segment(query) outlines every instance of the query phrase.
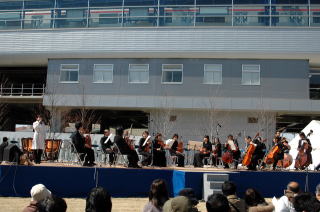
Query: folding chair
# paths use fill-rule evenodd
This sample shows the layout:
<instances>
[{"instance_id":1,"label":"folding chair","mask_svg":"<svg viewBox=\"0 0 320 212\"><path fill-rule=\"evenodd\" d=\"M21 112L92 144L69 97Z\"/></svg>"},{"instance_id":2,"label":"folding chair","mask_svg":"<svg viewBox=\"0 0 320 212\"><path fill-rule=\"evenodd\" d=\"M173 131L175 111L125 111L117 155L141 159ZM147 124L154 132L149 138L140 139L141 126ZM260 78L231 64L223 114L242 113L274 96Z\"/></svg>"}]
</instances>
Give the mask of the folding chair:
<instances>
[{"instance_id":1,"label":"folding chair","mask_svg":"<svg viewBox=\"0 0 320 212\"><path fill-rule=\"evenodd\" d=\"M115 157L114 162L115 160L115 165L122 165L126 167L130 166L129 165L128 155L124 154L123 155L115 142L114 145L117 150L117 152L115 152Z\"/></svg>"}]
</instances>

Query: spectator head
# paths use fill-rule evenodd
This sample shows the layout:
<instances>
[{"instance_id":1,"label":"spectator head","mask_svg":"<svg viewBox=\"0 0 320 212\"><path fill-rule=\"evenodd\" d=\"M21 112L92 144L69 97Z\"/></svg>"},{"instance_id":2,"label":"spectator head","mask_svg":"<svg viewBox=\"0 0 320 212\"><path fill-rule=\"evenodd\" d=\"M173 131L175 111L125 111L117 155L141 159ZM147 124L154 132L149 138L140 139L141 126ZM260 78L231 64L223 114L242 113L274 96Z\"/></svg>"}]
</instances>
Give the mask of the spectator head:
<instances>
[{"instance_id":1,"label":"spectator head","mask_svg":"<svg viewBox=\"0 0 320 212\"><path fill-rule=\"evenodd\" d=\"M225 196L234 195L236 194L236 190L237 190L236 184L230 181L225 181L222 185L222 191Z\"/></svg>"},{"instance_id":2,"label":"spectator head","mask_svg":"<svg viewBox=\"0 0 320 212\"><path fill-rule=\"evenodd\" d=\"M318 200L319 202L320 200L320 184L318 184L316 188L316 197Z\"/></svg>"},{"instance_id":3,"label":"spectator head","mask_svg":"<svg viewBox=\"0 0 320 212\"><path fill-rule=\"evenodd\" d=\"M3 137L3 142L8 142L8 138L7 137Z\"/></svg>"},{"instance_id":4,"label":"spectator head","mask_svg":"<svg viewBox=\"0 0 320 212\"><path fill-rule=\"evenodd\" d=\"M173 139L178 140L179 136L178 134L174 134L172 138Z\"/></svg>"},{"instance_id":5,"label":"spectator head","mask_svg":"<svg viewBox=\"0 0 320 212\"><path fill-rule=\"evenodd\" d=\"M260 193L256 190L252 188L250 188L246 190L245 194L244 199L246 203L249 207L252 206L258 206L256 205L261 204L265 203L265 200Z\"/></svg>"},{"instance_id":6,"label":"spectator head","mask_svg":"<svg viewBox=\"0 0 320 212\"><path fill-rule=\"evenodd\" d=\"M196 197L194 190L191 188L186 188L182 189L179 193L179 196L184 196L188 198L194 206L198 204L199 202L197 198Z\"/></svg>"},{"instance_id":7,"label":"spectator head","mask_svg":"<svg viewBox=\"0 0 320 212\"><path fill-rule=\"evenodd\" d=\"M112 206L111 197L107 191L104 188L100 187L96 187L98 188L93 188L88 195L86 201L86 207L85 211L88 212L111 212Z\"/></svg>"},{"instance_id":8,"label":"spectator head","mask_svg":"<svg viewBox=\"0 0 320 212\"><path fill-rule=\"evenodd\" d=\"M122 127L117 127L116 130L116 135L121 136L123 135L123 131L124 131Z\"/></svg>"},{"instance_id":9,"label":"spectator head","mask_svg":"<svg viewBox=\"0 0 320 212\"><path fill-rule=\"evenodd\" d=\"M230 208L228 200L224 195L220 194L214 194L209 196L207 201L206 204L207 212L226 212L230 211Z\"/></svg>"},{"instance_id":10,"label":"spectator head","mask_svg":"<svg viewBox=\"0 0 320 212\"><path fill-rule=\"evenodd\" d=\"M320 208L320 204L316 197L310 193L300 193L294 198L293 203L296 212L319 212Z\"/></svg>"},{"instance_id":11,"label":"spectator head","mask_svg":"<svg viewBox=\"0 0 320 212\"><path fill-rule=\"evenodd\" d=\"M290 200L288 201L293 201L293 198L300 192L300 188L298 183L296 182L292 182L294 181L290 182L287 186L287 189L284 191L285 195Z\"/></svg>"},{"instance_id":12,"label":"spectator head","mask_svg":"<svg viewBox=\"0 0 320 212\"><path fill-rule=\"evenodd\" d=\"M83 126L81 122L77 122L76 124L75 122L75 126L76 130L80 130Z\"/></svg>"},{"instance_id":13,"label":"spectator head","mask_svg":"<svg viewBox=\"0 0 320 212\"><path fill-rule=\"evenodd\" d=\"M104 136L109 136L110 134L110 133L109 129L105 129L104 132Z\"/></svg>"},{"instance_id":14,"label":"spectator head","mask_svg":"<svg viewBox=\"0 0 320 212\"><path fill-rule=\"evenodd\" d=\"M38 212L66 212L67 208L67 204L66 204L65 200L59 197L52 195L52 196L45 199L41 201L38 205Z\"/></svg>"},{"instance_id":15,"label":"spectator head","mask_svg":"<svg viewBox=\"0 0 320 212\"><path fill-rule=\"evenodd\" d=\"M166 184L164 180L161 179L157 179L153 181L150 187L149 196L149 201L157 208L162 208L165 202L169 199L169 195L168 193Z\"/></svg>"},{"instance_id":16,"label":"spectator head","mask_svg":"<svg viewBox=\"0 0 320 212\"><path fill-rule=\"evenodd\" d=\"M192 211L192 205L190 201L187 197L183 196L179 196L167 201L164 206L163 208L163 212L188 212Z\"/></svg>"},{"instance_id":17,"label":"spectator head","mask_svg":"<svg viewBox=\"0 0 320 212\"><path fill-rule=\"evenodd\" d=\"M30 193L31 195L32 201L36 201L39 202L51 196L51 191L46 188L43 184L36 184L38 185L34 185L31 189Z\"/></svg>"}]
</instances>

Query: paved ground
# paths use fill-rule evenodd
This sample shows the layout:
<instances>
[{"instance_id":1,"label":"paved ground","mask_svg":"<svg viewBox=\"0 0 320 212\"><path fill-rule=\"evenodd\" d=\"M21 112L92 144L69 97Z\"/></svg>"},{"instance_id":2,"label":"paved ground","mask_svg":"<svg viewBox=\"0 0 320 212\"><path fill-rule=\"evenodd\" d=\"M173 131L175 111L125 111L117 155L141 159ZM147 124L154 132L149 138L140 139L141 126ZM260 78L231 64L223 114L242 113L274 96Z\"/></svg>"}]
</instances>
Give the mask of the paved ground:
<instances>
[{"instance_id":1,"label":"paved ground","mask_svg":"<svg viewBox=\"0 0 320 212\"><path fill-rule=\"evenodd\" d=\"M113 207L113 212L141 212L145 204L148 200L147 198L114 198L112 199ZM26 205L28 205L30 198L14 198L0 197L0 206L1 204L0 212L21 212ZM68 208L67 212L80 212L84 211L85 205L85 200L83 199L67 198L69 199L65 199L67 203L68 207ZM205 212L205 204L204 202L200 202L198 206L198 208L201 212Z\"/></svg>"}]
</instances>

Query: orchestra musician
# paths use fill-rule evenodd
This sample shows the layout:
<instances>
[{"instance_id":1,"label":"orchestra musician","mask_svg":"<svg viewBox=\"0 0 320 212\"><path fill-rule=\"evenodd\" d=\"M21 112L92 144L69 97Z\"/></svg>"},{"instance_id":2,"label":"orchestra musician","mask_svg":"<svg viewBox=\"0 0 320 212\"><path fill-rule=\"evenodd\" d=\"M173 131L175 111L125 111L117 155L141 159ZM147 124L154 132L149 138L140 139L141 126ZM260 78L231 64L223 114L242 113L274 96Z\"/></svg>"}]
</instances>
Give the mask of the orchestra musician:
<instances>
[{"instance_id":1,"label":"orchestra musician","mask_svg":"<svg viewBox=\"0 0 320 212\"><path fill-rule=\"evenodd\" d=\"M248 135L245 139L248 145L253 144L255 147L255 149L252 156L250 165L248 166L248 170L257 170L257 165L259 164L259 160L262 160L264 156L266 151L266 147L264 143L261 141L261 137L258 137L252 140L253 139L249 136Z\"/></svg>"},{"instance_id":2,"label":"orchestra musician","mask_svg":"<svg viewBox=\"0 0 320 212\"><path fill-rule=\"evenodd\" d=\"M93 166L95 165L94 161L95 161L94 151L86 144L86 139L84 136L84 131L83 126L81 122L79 122L75 124L76 130L70 137L74 145L75 149L78 153L82 153L84 154L80 154L80 158L83 162L84 159L84 163L83 166Z\"/></svg>"},{"instance_id":3,"label":"orchestra musician","mask_svg":"<svg viewBox=\"0 0 320 212\"><path fill-rule=\"evenodd\" d=\"M300 138L298 145L298 152L302 151L303 152L307 155L307 161L311 162L308 164L310 164L314 163L312 161L312 153L311 155L312 150L312 146L310 141L306 136L304 132L300 132L299 134ZM299 152L296 158L296 161L299 160L300 155ZM299 168L303 170L307 167L303 166ZM305 149L305 144L308 145L307 149Z\"/></svg>"},{"instance_id":4,"label":"orchestra musician","mask_svg":"<svg viewBox=\"0 0 320 212\"><path fill-rule=\"evenodd\" d=\"M275 170L278 162L279 160L283 160L284 156L284 151L286 148L286 146L282 143L281 138L280 136L276 136L275 138L274 136L273 142L274 146L278 146L280 151L279 152L275 154L274 159L273 166L273 170Z\"/></svg>"},{"instance_id":5,"label":"orchestra musician","mask_svg":"<svg viewBox=\"0 0 320 212\"><path fill-rule=\"evenodd\" d=\"M222 154L222 146L219 138L217 137L215 138L214 139L214 143L213 141L214 148L212 152L212 162L214 166L217 166L218 160L218 158L221 158Z\"/></svg>"},{"instance_id":6,"label":"orchestra musician","mask_svg":"<svg viewBox=\"0 0 320 212\"><path fill-rule=\"evenodd\" d=\"M194 167L203 167L204 163L203 165L203 158L207 157L211 157L210 156L212 149L212 143L211 143L208 135L206 135L205 137L204 135L202 147L199 152L194 155ZM205 163L205 165L207 165L207 161L204 161Z\"/></svg>"},{"instance_id":7,"label":"orchestra musician","mask_svg":"<svg viewBox=\"0 0 320 212\"><path fill-rule=\"evenodd\" d=\"M138 150L139 154L143 156L143 158L142 163L141 161L142 166L147 166L151 164L152 155L151 152L151 147L152 141L148 131L144 131L142 134L142 137L139 142L139 146Z\"/></svg>"},{"instance_id":8,"label":"orchestra musician","mask_svg":"<svg viewBox=\"0 0 320 212\"><path fill-rule=\"evenodd\" d=\"M171 140L170 138L166 144L169 148L170 155L172 156L176 156L178 160L178 167L184 167L184 154L178 151L178 144L179 144L178 140L179 136L178 134L174 134Z\"/></svg>"},{"instance_id":9,"label":"orchestra musician","mask_svg":"<svg viewBox=\"0 0 320 212\"><path fill-rule=\"evenodd\" d=\"M163 140L162 139L162 135L161 133L157 133L153 142L153 165L161 167L166 167L166 159L165 144Z\"/></svg>"},{"instance_id":10,"label":"orchestra musician","mask_svg":"<svg viewBox=\"0 0 320 212\"><path fill-rule=\"evenodd\" d=\"M128 157L129 162L128 167L137 168L141 168L138 164L139 159L136 151L134 150L132 150L123 137L123 128L119 127L116 130L116 134L114 138L114 142L118 148L121 154L127 155Z\"/></svg>"},{"instance_id":11,"label":"orchestra musician","mask_svg":"<svg viewBox=\"0 0 320 212\"><path fill-rule=\"evenodd\" d=\"M233 158L233 162L235 169L237 169L239 162L239 161L241 154L238 143L236 139L235 140L232 134L228 135L226 144L224 146L224 151L228 151L232 153ZM229 164L224 162L224 168L229 168Z\"/></svg>"},{"instance_id":12,"label":"orchestra musician","mask_svg":"<svg viewBox=\"0 0 320 212\"><path fill-rule=\"evenodd\" d=\"M105 154L109 154L109 163L110 165L113 164L114 160L115 153L114 152L112 146L113 148L113 143L111 139L111 135L112 135L109 130L110 129L106 129L105 128L104 133L103 137L100 140L100 145L102 150Z\"/></svg>"}]
</instances>

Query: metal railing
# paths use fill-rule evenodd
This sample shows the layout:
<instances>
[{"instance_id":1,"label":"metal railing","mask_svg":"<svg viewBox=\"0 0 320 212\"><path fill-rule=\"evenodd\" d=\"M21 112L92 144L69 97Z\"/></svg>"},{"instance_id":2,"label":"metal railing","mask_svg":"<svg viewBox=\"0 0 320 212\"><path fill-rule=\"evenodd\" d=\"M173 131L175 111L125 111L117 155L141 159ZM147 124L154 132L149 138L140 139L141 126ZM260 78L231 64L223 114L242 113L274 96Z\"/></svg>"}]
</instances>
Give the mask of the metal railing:
<instances>
[{"instance_id":1,"label":"metal railing","mask_svg":"<svg viewBox=\"0 0 320 212\"><path fill-rule=\"evenodd\" d=\"M45 84L33 84L27 83L17 84L11 83L13 84L0 84L0 96L43 96L45 92Z\"/></svg>"}]
</instances>

